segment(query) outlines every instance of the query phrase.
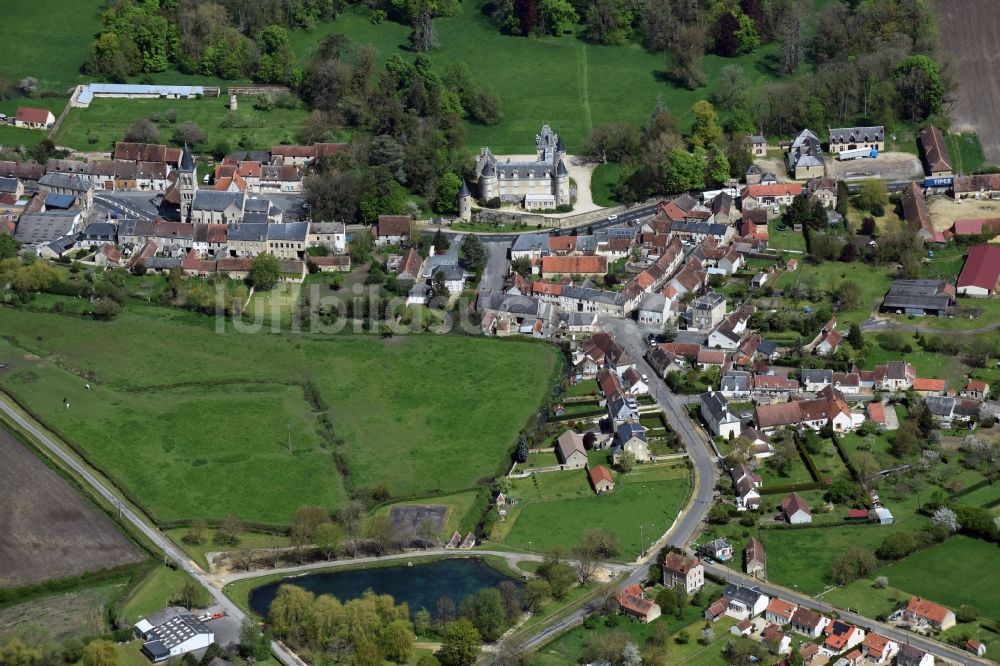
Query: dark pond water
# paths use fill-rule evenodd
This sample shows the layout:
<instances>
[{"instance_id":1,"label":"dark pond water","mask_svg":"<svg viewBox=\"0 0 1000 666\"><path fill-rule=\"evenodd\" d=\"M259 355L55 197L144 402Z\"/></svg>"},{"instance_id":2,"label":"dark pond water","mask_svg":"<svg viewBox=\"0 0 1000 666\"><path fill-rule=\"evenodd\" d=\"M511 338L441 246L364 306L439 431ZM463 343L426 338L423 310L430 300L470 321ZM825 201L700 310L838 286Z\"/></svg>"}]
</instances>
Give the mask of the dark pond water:
<instances>
[{"instance_id":1,"label":"dark pond water","mask_svg":"<svg viewBox=\"0 0 1000 666\"><path fill-rule=\"evenodd\" d=\"M261 616L265 618L281 584L287 583L297 585L317 595L330 594L343 601L360 597L368 588L379 594L391 594L397 603L406 602L412 614L421 608L427 608L433 615L439 597L451 597L457 608L465 598L485 588L497 586L502 580L513 580L491 568L478 559L445 559L423 564L407 565L316 574L287 578L254 588L249 594L249 606Z\"/></svg>"}]
</instances>

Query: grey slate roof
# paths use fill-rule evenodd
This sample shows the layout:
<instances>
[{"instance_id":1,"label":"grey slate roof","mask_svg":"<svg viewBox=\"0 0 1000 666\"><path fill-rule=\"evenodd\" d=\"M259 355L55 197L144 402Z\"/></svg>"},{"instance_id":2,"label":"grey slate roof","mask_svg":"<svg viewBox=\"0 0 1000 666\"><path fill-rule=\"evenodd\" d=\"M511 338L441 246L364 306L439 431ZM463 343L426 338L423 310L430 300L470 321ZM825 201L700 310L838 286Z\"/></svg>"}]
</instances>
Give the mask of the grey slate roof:
<instances>
[{"instance_id":1,"label":"grey slate roof","mask_svg":"<svg viewBox=\"0 0 1000 666\"><path fill-rule=\"evenodd\" d=\"M220 212L233 205L244 211L246 196L243 192L229 192L199 189L195 193L191 209Z\"/></svg>"},{"instance_id":2,"label":"grey slate roof","mask_svg":"<svg viewBox=\"0 0 1000 666\"><path fill-rule=\"evenodd\" d=\"M180 257L157 257L153 256L142 260L147 269L154 270L168 270L176 266L181 266L184 260Z\"/></svg>"},{"instance_id":3,"label":"grey slate roof","mask_svg":"<svg viewBox=\"0 0 1000 666\"><path fill-rule=\"evenodd\" d=\"M462 198L471 196L471 192L466 182L463 178L459 194L458 193L459 198Z\"/></svg>"},{"instance_id":4,"label":"grey slate roof","mask_svg":"<svg viewBox=\"0 0 1000 666\"><path fill-rule=\"evenodd\" d=\"M227 237L230 242L235 241L266 241L268 237L267 223L249 223L245 221L241 225L229 224L227 228Z\"/></svg>"},{"instance_id":5,"label":"grey slate roof","mask_svg":"<svg viewBox=\"0 0 1000 666\"><path fill-rule=\"evenodd\" d=\"M179 166L180 170L185 171L194 171L195 165L188 145L185 143L183 148L181 160Z\"/></svg>"},{"instance_id":6,"label":"grey slate roof","mask_svg":"<svg viewBox=\"0 0 1000 666\"><path fill-rule=\"evenodd\" d=\"M615 292L583 287L567 286L562 288L560 295L565 298L578 300L591 301L612 305L619 306L625 304L625 296L623 292Z\"/></svg>"},{"instance_id":7,"label":"grey slate roof","mask_svg":"<svg viewBox=\"0 0 1000 666\"><path fill-rule=\"evenodd\" d=\"M874 126L872 127L857 127L831 128L829 131L829 139L831 143L879 142L884 141L884 126Z\"/></svg>"},{"instance_id":8,"label":"grey slate roof","mask_svg":"<svg viewBox=\"0 0 1000 666\"><path fill-rule=\"evenodd\" d=\"M757 587L751 588L730 583L727 587L723 595L730 599L739 601L750 607L754 606L763 594Z\"/></svg>"},{"instance_id":9,"label":"grey slate roof","mask_svg":"<svg viewBox=\"0 0 1000 666\"><path fill-rule=\"evenodd\" d=\"M49 243L70 233L75 223L79 213L74 211L47 211L49 212L22 215L19 220L14 235L15 239L25 244L42 243Z\"/></svg>"},{"instance_id":10,"label":"grey slate roof","mask_svg":"<svg viewBox=\"0 0 1000 666\"><path fill-rule=\"evenodd\" d=\"M820 384L824 383L828 384L832 383L833 375L833 371L829 369L811 369L805 368L801 370L800 377L803 384Z\"/></svg>"},{"instance_id":11,"label":"grey slate roof","mask_svg":"<svg viewBox=\"0 0 1000 666\"><path fill-rule=\"evenodd\" d=\"M776 343L767 340L763 340L758 344L757 351L764 356L768 357L774 354L777 350L778 346Z\"/></svg>"},{"instance_id":12,"label":"grey slate roof","mask_svg":"<svg viewBox=\"0 0 1000 666\"><path fill-rule=\"evenodd\" d=\"M249 196L245 199L244 210L248 212L259 212L268 213L273 207L272 201L266 197Z\"/></svg>"},{"instance_id":13,"label":"grey slate roof","mask_svg":"<svg viewBox=\"0 0 1000 666\"><path fill-rule=\"evenodd\" d=\"M242 224L268 224L268 217L266 213L258 212L244 212L242 220Z\"/></svg>"},{"instance_id":14,"label":"grey slate roof","mask_svg":"<svg viewBox=\"0 0 1000 666\"><path fill-rule=\"evenodd\" d=\"M700 395L700 401L702 406L711 414L714 419L718 421L722 419L728 411L728 402L722 394L712 391L708 391Z\"/></svg>"},{"instance_id":15,"label":"grey slate roof","mask_svg":"<svg viewBox=\"0 0 1000 666\"><path fill-rule=\"evenodd\" d=\"M548 247L548 233L533 233L531 234L522 234L517 237L512 246L511 250L514 252L527 252L540 249L543 253L547 253Z\"/></svg>"},{"instance_id":16,"label":"grey slate roof","mask_svg":"<svg viewBox=\"0 0 1000 666\"><path fill-rule=\"evenodd\" d=\"M638 423L631 422L627 422L618 427L616 438L619 443L624 443L635 436L643 441L647 441L646 428Z\"/></svg>"},{"instance_id":17,"label":"grey slate roof","mask_svg":"<svg viewBox=\"0 0 1000 666\"><path fill-rule=\"evenodd\" d=\"M93 222L84 229L80 235L80 240L95 241L107 241L114 242L117 234L117 229L115 223L100 221L102 222Z\"/></svg>"},{"instance_id":18,"label":"grey slate roof","mask_svg":"<svg viewBox=\"0 0 1000 666\"><path fill-rule=\"evenodd\" d=\"M18 179L5 177L0 177L0 192L5 193L13 193L17 191Z\"/></svg>"},{"instance_id":19,"label":"grey slate roof","mask_svg":"<svg viewBox=\"0 0 1000 666\"><path fill-rule=\"evenodd\" d=\"M309 226L308 222L303 221L301 222L296 222L267 225L267 236L268 240L279 241L297 241L304 242L308 234Z\"/></svg>"},{"instance_id":20,"label":"grey slate roof","mask_svg":"<svg viewBox=\"0 0 1000 666\"><path fill-rule=\"evenodd\" d=\"M39 180L39 185L55 189L64 189L76 192L86 192L94 188L89 180L74 174L68 174L49 172Z\"/></svg>"},{"instance_id":21,"label":"grey slate roof","mask_svg":"<svg viewBox=\"0 0 1000 666\"><path fill-rule=\"evenodd\" d=\"M749 372L739 371L732 371L721 377L720 390L734 392L749 390L750 376Z\"/></svg>"},{"instance_id":22,"label":"grey slate roof","mask_svg":"<svg viewBox=\"0 0 1000 666\"><path fill-rule=\"evenodd\" d=\"M78 234L69 234L54 240L47 244L47 247L52 251L58 255L61 255L75 245L75 244L78 239Z\"/></svg>"}]
</instances>

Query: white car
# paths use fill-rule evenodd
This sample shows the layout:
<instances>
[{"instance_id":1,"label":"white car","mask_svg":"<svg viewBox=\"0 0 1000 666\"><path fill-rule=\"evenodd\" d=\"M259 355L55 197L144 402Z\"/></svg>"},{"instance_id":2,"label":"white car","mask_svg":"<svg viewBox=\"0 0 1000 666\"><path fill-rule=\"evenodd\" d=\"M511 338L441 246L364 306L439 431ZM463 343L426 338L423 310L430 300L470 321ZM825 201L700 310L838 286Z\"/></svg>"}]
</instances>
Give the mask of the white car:
<instances>
[{"instance_id":1,"label":"white car","mask_svg":"<svg viewBox=\"0 0 1000 666\"><path fill-rule=\"evenodd\" d=\"M642 374L641 377L643 381L644 382L648 382L649 380L648 376L646 374Z\"/></svg>"},{"instance_id":2,"label":"white car","mask_svg":"<svg viewBox=\"0 0 1000 666\"><path fill-rule=\"evenodd\" d=\"M607 217L608 222L609 221L613 221L618 219L618 215L616 214L612 214Z\"/></svg>"}]
</instances>

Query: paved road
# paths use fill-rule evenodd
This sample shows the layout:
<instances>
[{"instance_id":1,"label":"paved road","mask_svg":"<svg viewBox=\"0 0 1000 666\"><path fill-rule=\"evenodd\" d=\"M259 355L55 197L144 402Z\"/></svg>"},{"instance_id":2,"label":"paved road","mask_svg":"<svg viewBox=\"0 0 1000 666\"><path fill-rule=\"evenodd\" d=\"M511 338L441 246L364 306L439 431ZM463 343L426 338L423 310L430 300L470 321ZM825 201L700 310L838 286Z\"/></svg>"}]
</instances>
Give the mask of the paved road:
<instances>
[{"instance_id":1,"label":"paved road","mask_svg":"<svg viewBox=\"0 0 1000 666\"><path fill-rule=\"evenodd\" d=\"M338 560L313 562L306 564L278 568L254 570L249 572L233 572L210 577L222 585L245 579L278 574L295 574L320 569L337 568L343 566L354 566L361 564L400 560L411 560L431 556L470 557L478 557L487 555L496 556L504 559L512 571L517 571L517 564L526 561L544 561L545 556L540 554L489 550L462 550L435 548L436 549L415 550L381 556L363 557ZM612 563L602 563L601 567L617 573L632 570L631 565ZM570 564L574 564L575 560L565 560Z\"/></svg>"},{"instance_id":2,"label":"paved road","mask_svg":"<svg viewBox=\"0 0 1000 666\"><path fill-rule=\"evenodd\" d=\"M734 570L714 563L704 562L706 573L731 582L758 587L766 594L783 598L827 614L835 612L841 619L853 624L869 628L884 636L902 644L908 643L926 651L945 658L956 663L972 666L993 663L952 646L924 637L912 632L873 620L793 590L769 583L763 583Z\"/></svg>"},{"instance_id":3,"label":"paved road","mask_svg":"<svg viewBox=\"0 0 1000 666\"><path fill-rule=\"evenodd\" d=\"M483 243L490 255L478 288L481 292L486 291L502 291L504 284L504 279L507 275L508 263L508 252L512 244L510 238L502 240L490 240Z\"/></svg>"},{"instance_id":4,"label":"paved road","mask_svg":"<svg viewBox=\"0 0 1000 666\"><path fill-rule=\"evenodd\" d=\"M159 549L172 559L209 592L218 607L224 610L227 616L237 623L242 623L247 616L213 584L205 572L158 530L146 523L144 519L125 504L100 480L52 439L32 421L26 418L6 400L5 396L0 396L0 410L15 424L29 434L69 468L108 502L121 508L121 516L142 533ZM306 666L304 662L278 642L272 642L272 651L281 663L287 666Z\"/></svg>"},{"instance_id":5,"label":"paved road","mask_svg":"<svg viewBox=\"0 0 1000 666\"><path fill-rule=\"evenodd\" d=\"M119 217L131 217L146 220L153 220L159 215L156 206L151 203L151 199L156 196L156 192L128 193L117 192L113 194L94 193L95 204L101 208Z\"/></svg>"},{"instance_id":6,"label":"paved road","mask_svg":"<svg viewBox=\"0 0 1000 666\"><path fill-rule=\"evenodd\" d=\"M685 548L700 531L702 520L712 506L717 470L716 459L687 416L685 406L686 400L673 394L645 361L643 355L647 347L643 333L635 323L629 320L609 319L604 322L604 327L626 350L636 363L639 371L648 375L650 379L650 389L670 424L684 443L695 469L694 487L691 500L668 531L652 547L647 558L634 566L630 574L618 583L620 587L643 581L647 575L650 558L665 545ZM530 650L539 647L563 631L581 623L587 615L598 610L599 602L595 600L541 631L525 641L525 647Z\"/></svg>"}]
</instances>

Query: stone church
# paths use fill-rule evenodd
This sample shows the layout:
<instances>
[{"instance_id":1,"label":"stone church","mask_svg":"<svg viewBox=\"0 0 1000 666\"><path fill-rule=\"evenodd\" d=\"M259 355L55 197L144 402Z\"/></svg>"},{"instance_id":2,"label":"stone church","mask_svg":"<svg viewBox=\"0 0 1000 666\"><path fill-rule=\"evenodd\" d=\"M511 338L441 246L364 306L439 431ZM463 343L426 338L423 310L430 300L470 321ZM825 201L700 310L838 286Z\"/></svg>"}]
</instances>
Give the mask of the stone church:
<instances>
[{"instance_id":1,"label":"stone church","mask_svg":"<svg viewBox=\"0 0 1000 666\"><path fill-rule=\"evenodd\" d=\"M543 210L571 204L570 179L564 161L566 151L562 138L547 125L543 125L540 134L536 135L537 160L531 161L513 161L508 158L501 162L488 148L482 148L476 159L476 171L479 199L481 203L497 198L504 204L520 204L527 210Z\"/></svg>"}]
</instances>

